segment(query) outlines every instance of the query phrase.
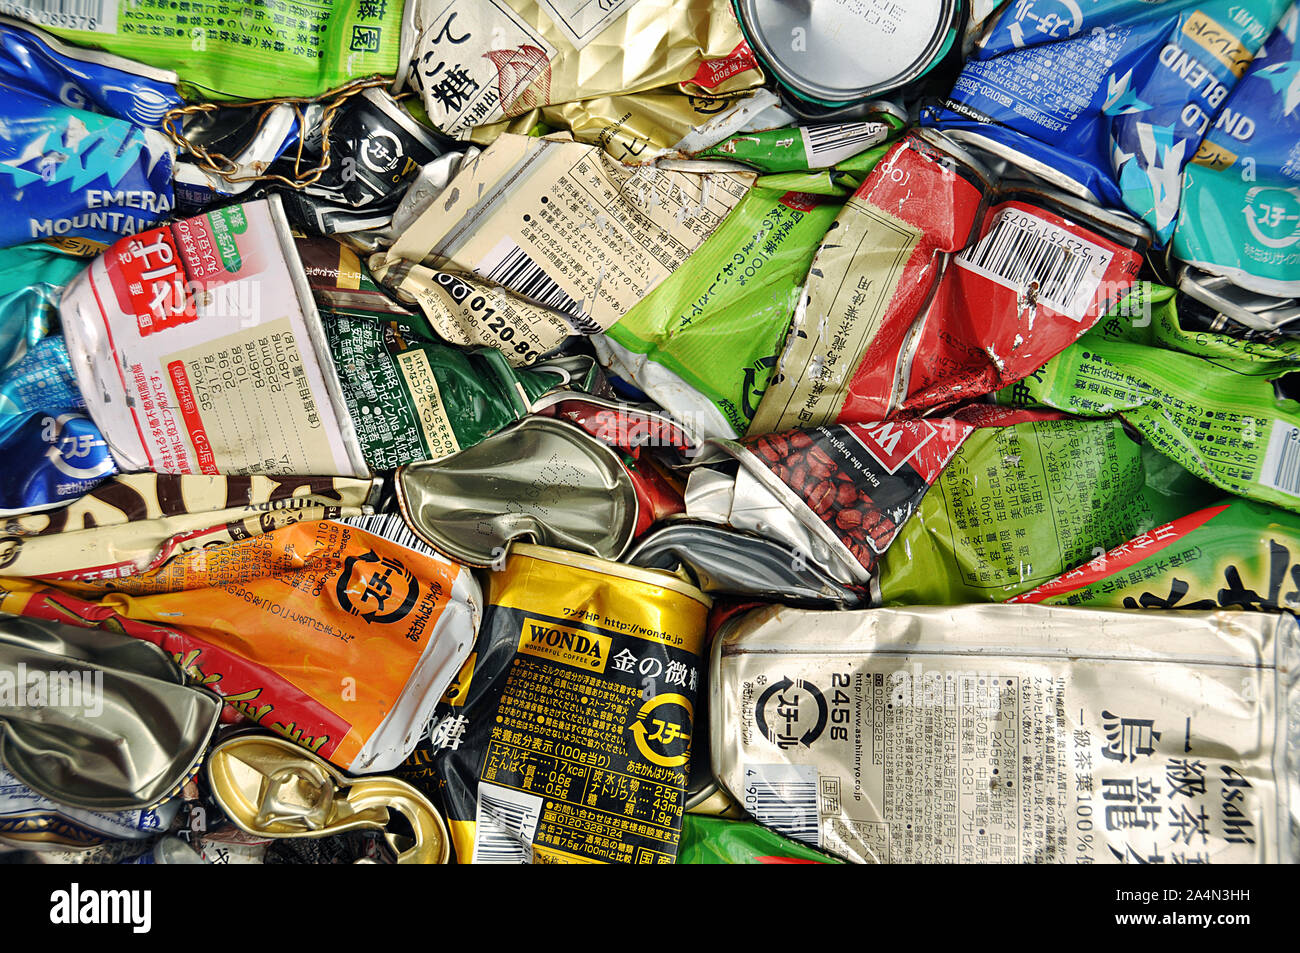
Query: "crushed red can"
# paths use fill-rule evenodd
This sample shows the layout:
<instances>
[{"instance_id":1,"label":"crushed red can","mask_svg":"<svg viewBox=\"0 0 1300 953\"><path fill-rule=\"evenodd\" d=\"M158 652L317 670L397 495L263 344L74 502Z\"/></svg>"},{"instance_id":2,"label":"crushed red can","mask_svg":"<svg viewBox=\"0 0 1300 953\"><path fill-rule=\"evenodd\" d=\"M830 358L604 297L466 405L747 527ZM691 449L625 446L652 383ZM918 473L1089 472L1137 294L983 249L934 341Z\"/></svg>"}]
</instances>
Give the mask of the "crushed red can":
<instances>
[{"instance_id":1,"label":"crushed red can","mask_svg":"<svg viewBox=\"0 0 1300 953\"><path fill-rule=\"evenodd\" d=\"M784 349L748 433L754 435L830 423L852 423L939 411L1025 377L1088 330L1137 277L1148 241L1143 225L1125 215L1104 211L1042 186L1001 186L973 155L939 134L923 129L896 144L846 203L817 252Z\"/></svg>"}]
</instances>

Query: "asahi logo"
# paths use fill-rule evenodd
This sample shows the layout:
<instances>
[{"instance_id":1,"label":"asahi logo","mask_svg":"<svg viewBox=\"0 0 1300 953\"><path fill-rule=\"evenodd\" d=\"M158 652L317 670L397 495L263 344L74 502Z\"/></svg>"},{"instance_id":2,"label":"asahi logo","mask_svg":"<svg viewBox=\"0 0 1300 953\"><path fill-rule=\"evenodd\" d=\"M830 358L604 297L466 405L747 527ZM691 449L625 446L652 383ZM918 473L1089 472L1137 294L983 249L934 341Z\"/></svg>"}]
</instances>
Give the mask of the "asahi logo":
<instances>
[{"instance_id":1,"label":"asahi logo","mask_svg":"<svg viewBox=\"0 0 1300 953\"><path fill-rule=\"evenodd\" d=\"M68 890L56 890L51 895L50 923L61 925L97 925L120 924L131 925L133 933L148 933L151 928L151 891L146 889L121 890L95 889L82 890L74 881Z\"/></svg>"},{"instance_id":2,"label":"asahi logo","mask_svg":"<svg viewBox=\"0 0 1300 953\"><path fill-rule=\"evenodd\" d=\"M520 637L519 652L547 658L592 672L603 672L605 667L612 641L610 637L538 619L530 618L524 620Z\"/></svg>"}]
</instances>

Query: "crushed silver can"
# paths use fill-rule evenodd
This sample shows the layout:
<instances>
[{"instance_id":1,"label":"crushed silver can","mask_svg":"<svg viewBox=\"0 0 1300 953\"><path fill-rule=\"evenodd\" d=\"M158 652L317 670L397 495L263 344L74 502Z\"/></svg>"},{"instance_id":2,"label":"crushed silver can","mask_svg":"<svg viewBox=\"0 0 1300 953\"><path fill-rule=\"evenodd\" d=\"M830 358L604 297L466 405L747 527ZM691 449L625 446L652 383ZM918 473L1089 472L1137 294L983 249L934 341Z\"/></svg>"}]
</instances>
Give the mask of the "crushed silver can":
<instances>
[{"instance_id":1,"label":"crushed silver can","mask_svg":"<svg viewBox=\"0 0 1300 953\"><path fill-rule=\"evenodd\" d=\"M613 449L576 426L550 418L532 417L473 446L438 461L409 464L396 471L397 499L403 518L418 537L441 553L465 565L483 568L500 565L512 540L533 542L612 560L619 559L631 543L637 526L639 506L633 480Z\"/></svg>"},{"instance_id":2,"label":"crushed silver can","mask_svg":"<svg viewBox=\"0 0 1300 953\"><path fill-rule=\"evenodd\" d=\"M642 537L626 558L627 563L641 567L675 571L683 565L689 571L697 586L706 593L766 599L818 608L858 608L866 605L869 599L865 589L855 589L839 582L809 562L805 553L783 543L705 523L675 519Z\"/></svg>"},{"instance_id":3,"label":"crushed silver can","mask_svg":"<svg viewBox=\"0 0 1300 953\"><path fill-rule=\"evenodd\" d=\"M1297 677L1297 624L1292 615L1232 612L1131 612L996 604L825 612L771 606L728 620L714 638L710 677L712 769L720 782L758 821L853 862L1241 863L1295 862L1298 850L1291 792L1296 784L1300 683Z\"/></svg>"},{"instance_id":4,"label":"crushed silver can","mask_svg":"<svg viewBox=\"0 0 1300 953\"><path fill-rule=\"evenodd\" d=\"M735 7L746 37L763 65L769 68L784 88L805 101L834 106L889 93L922 77L945 57L956 41L963 13L961 0L916 0L904 4L890 0L735 0Z\"/></svg>"}]
</instances>

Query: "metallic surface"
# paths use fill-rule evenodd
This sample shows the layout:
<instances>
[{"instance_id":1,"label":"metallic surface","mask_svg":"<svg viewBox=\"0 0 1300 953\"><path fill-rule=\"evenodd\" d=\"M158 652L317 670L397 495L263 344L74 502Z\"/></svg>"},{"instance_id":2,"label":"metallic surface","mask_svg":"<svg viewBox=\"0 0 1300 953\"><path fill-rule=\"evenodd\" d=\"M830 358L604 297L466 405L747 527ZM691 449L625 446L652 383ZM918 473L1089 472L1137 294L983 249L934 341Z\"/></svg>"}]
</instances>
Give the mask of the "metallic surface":
<instances>
[{"instance_id":1,"label":"metallic surface","mask_svg":"<svg viewBox=\"0 0 1300 953\"><path fill-rule=\"evenodd\" d=\"M246 833L288 838L321 837L359 829L386 829L393 811L403 817L414 834L414 844L399 843L395 835L385 835L398 854L398 864L447 864L450 848L446 826L436 809L423 795L404 781L389 777L350 778L322 759L282 737L261 734L235 736L212 748L207 771L215 800L234 824Z\"/></svg>"},{"instance_id":2,"label":"metallic surface","mask_svg":"<svg viewBox=\"0 0 1300 953\"><path fill-rule=\"evenodd\" d=\"M639 510L632 482L613 451L575 426L545 418L530 418L444 460L406 465L397 474L398 501L403 516L418 536L437 550L466 565L484 567L497 563L512 540L525 540L609 559L618 559L630 544Z\"/></svg>"},{"instance_id":3,"label":"metallic surface","mask_svg":"<svg viewBox=\"0 0 1300 953\"><path fill-rule=\"evenodd\" d=\"M781 543L708 524L676 522L645 535L625 559L633 565L672 571L679 565L686 565L704 592L774 599L790 604L829 608L855 608L865 603L864 596L842 585L808 563L805 554Z\"/></svg>"},{"instance_id":4,"label":"metallic surface","mask_svg":"<svg viewBox=\"0 0 1300 953\"><path fill-rule=\"evenodd\" d=\"M867 0L863 3L850 3L845 0L737 0L736 5L749 42L784 85L800 96L832 105L881 94L920 77L945 53L960 13L960 4L954 0L918 0L905 4ZM864 13L876 15L874 24Z\"/></svg>"},{"instance_id":5,"label":"metallic surface","mask_svg":"<svg viewBox=\"0 0 1300 953\"><path fill-rule=\"evenodd\" d=\"M0 621L0 686L9 688L0 692L0 762L27 786L60 804L100 811L122 811L150 807L168 796L195 772L222 708L214 694L184 686L172 661L156 646L113 633L26 619L4 619ZM33 693L36 684L49 687L38 704Z\"/></svg>"},{"instance_id":6,"label":"metallic surface","mask_svg":"<svg viewBox=\"0 0 1300 953\"><path fill-rule=\"evenodd\" d=\"M1126 862L1131 830L1097 824L1092 839L1074 837L1079 805L1112 804L1076 784L1076 770L1086 778L1103 777L1110 793L1188 758L1214 759L1214 776L1235 782L1234 813L1187 850L1212 862L1287 862L1300 850L1292 825L1300 688L1296 673L1298 627L1291 615L1233 611L1133 612L1015 605L974 605L825 612L770 606L727 620L715 636L709 677L712 765L719 782L761 821L855 862ZM1188 807L1217 812L1221 807L1218 781ZM1230 822L1238 818L1249 837L1235 836ZM798 790L813 792L801 808ZM971 836L967 823L989 836Z\"/></svg>"}]
</instances>

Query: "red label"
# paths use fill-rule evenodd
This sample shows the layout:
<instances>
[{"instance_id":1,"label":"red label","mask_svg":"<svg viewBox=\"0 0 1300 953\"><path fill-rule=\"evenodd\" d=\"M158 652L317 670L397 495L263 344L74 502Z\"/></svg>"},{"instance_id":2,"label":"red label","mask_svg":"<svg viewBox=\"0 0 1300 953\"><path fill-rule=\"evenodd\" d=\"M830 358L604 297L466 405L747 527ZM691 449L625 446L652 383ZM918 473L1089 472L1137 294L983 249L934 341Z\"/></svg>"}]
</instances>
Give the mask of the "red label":
<instances>
[{"instance_id":1,"label":"red label","mask_svg":"<svg viewBox=\"0 0 1300 953\"><path fill-rule=\"evenodd\" d=\"M693 78L688 82L709 89L713 89L726 80L745 71L756 68L758 64L756 57L746 41L742 40L729 56L719 59L704 61Z\"/></svg>"},{"instance_id":2,"label":"red label","mask_svg":"<svg viewBox=\"0 0 1300 953\"><path fill-rule=\"evenodd\" d=\"M212 475L219 473L215 460L184 365L181 361L173 361L168 366L167 370L175 391L179 408L196 453L198 464L202 473Z\"/></svg>"},{"instance_id":3,"label":"red label","mask_svg":"<svg viewBox=\"0 0 1300 953\"><path fill-rule=\"evenodd\" d=\"M820 203L820 198L813 194L801 192L786 192L779 200L781 204L799 212L809 212L815 209Z\"/></svg>"},{"instance_id":4,"label":"red label","mask_svg":"<svg viewBox=\"0 0 1300 953\"><path fill-rule=\"evenodd\" d=\"M175 238L179 244L190 279L199 287L207 288L230 280L230 275L222 261L206 217L196 217L177 222L172 226Z\"/></svg>"},{"instance_id":5,"label":"red label","mask_svg":"<svg viewBox=\"0 0 1300 953\"><path fill-rule=\"evenodd\" d=\"M1206 523L1228 508L1226 504L1201 510L1157 527L1032 590L1006 600L1009 603L1036 603L1089 586L1096 582L1116 575L1166 548Z\"/></svg>"},{"instance_id":6,"label":"red label","mask_svg":"<svg viewBox=\"0 0 1300 953\"><path fill-rule=\"evenodd\" d=\"M143 232L135 237L118 242L105 254L105 265L119 305L124 312L135 316L141 337L170 327L194 321L197 316L192 300L187 294L187 274L168 226Z\"/></svg>"},{"instance_id":7,"label":"red label","mask_svg":"<svg viewBox=\"0 0 1300 953\"><path fill-rule=\"evenodd\" d=\"M1070 345L1095 323L1106 301L1130 287L1143 262L1141 252L1120 246L1084 223L1068 221L1053 212L1015 199L988 206L988 195L951 169L951 162L920 140L907 138L892 148L855 194L855 202L878 211L880 240L864 254L906 256L869 347L859 360L836 420L841 423L885 419L905 412L937 412L1018 382ZM921 234L917 240L890 223L897 219ZM848 278L856 267L867 267L862 258L849 263ZM938 267L947 254L952 267ZM825 280L845 280L838 273Z\"/></svg>"}]
</instances>

